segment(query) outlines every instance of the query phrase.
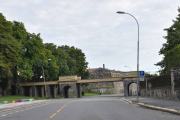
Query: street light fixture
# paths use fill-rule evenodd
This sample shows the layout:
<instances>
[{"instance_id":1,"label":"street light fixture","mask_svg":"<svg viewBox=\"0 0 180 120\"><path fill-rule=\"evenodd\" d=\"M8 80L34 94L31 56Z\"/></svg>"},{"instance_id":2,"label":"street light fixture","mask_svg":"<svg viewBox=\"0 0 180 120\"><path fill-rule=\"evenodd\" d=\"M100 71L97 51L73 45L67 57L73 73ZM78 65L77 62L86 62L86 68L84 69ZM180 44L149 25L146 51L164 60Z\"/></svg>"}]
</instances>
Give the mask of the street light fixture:
<instances>
[{"instance_id":1,"label":"street light fixture","mask_svg":"<svg viewBox=\"0 0 180 120\"><path fill-rule=\"evenodd\" d=\"M118 14L127 14L125 12L121 11L117 11Z\"/></svg>"},{"instance_id":2,"label":"street light fixture","mask_svg":"<svg viewBox=\"0 0 180 120\"><path fill-rule=\"evenodd\" d=\"M138 76L137 83L137 103L139 100L139 83L140 79L139 70L139 25L138 21L135 16L129 13L122 11L118 11L115 13L122 14L126 14L130 16L136 21L138 33L137 32L138 36L137 47L137 78Z\"/></svg>"}]
</instances>

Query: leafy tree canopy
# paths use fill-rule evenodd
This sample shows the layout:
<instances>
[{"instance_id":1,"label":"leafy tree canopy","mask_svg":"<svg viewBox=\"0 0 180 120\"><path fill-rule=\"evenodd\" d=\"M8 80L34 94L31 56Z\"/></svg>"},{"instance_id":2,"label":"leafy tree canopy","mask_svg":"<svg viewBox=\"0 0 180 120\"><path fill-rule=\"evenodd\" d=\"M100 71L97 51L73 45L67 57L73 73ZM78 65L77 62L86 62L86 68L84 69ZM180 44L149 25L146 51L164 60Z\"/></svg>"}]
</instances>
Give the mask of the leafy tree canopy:
<instances>
[{"instance_id":1,"label":"leafy tree canopy","mask_svg":"<svg viewBox=\"0 0 180 120\"><path fill-rule=\"evenodd\" d=\"M58 76L71 75L78 75L84 78L88 76L86 71L87 65L85 54L79 49L74 47L64 46L57 46L52 43L46 43L44 44L42 39L39 34L31 33L27 32L22 22L12 21L7 21L5 17L0 12L0 82L0 86L4 88L10 88L8 87L19 82L17 81L42 81L42 76L47 80L57 80Z\"/></svg>"},{"instance_id":2,"label":"leafy tree canopy","mask_svg":"<svg viewBox=\"0 0 180 120\"><path fill-rule=\"evenodd\" d=\"M179 68L180 66L180 7L178 10L178 15L176 19L177 20L173 20L173 25L168 28L164 30L167 32L167 36L163 37L167 40L165 44L164 42L162 49L161 47L160 54L162 54L164 56L163 60L160 62L156 64L160 66L161 66L162 70L161 73L164 74L168 74L170 70L170 69L175 68Z\"/></svg>"}]
</instances>

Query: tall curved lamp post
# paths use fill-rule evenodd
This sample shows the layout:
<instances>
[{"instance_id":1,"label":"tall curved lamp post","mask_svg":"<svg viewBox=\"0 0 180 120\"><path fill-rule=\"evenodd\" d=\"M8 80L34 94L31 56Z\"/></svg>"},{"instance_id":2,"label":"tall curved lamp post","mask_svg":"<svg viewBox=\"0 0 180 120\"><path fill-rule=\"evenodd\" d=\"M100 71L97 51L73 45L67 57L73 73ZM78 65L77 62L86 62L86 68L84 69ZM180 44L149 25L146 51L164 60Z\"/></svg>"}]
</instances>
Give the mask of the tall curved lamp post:
<instances>
[{"instance_id":1,"label":"tall curved lamp post","mask_svg":"<svg viewBox=\"0 0 180 120\"><path fill-rule=\"evenodd\" d=\"M47 88L45 75L44 68L45 67L41 66L42 72L42 76L39 78L43 78L44 86L45 90L44 88L45 92L45 97L48 97ZM52 60L49 58L48 61L49 62Z\"/></svg>"},{"instance_id":2,"label":"tall curved lamp post","mask_svg":"<svg viewBox=\"0 0 180 120\"><path fill-rule=\"evenodd\" d=\"M137 38L138 36L137 40L138 38L137 43L137 78L138 76L137 83L137 103L139 100L139 83L140 79L139 72L139 24L137 19L136 18L136 17L129 13L122 11L118 11L115 13L122 14L126 14L130 16L136 21L138 33L136 34L138 34Z\"/></svg>"},{"instance_id":3,"label":"tall curved lamp post","mask_svg":"<svg viewBox=\"0 0 180 120\"><path fill-rule=\"evenodd\" d=\"M44 68L45 67L41 66L42 72L42 76L39 78L43 78L44 85L45 97L47 97L47 90L46 81L45 77Z\"/></svg>"}]
</instances>

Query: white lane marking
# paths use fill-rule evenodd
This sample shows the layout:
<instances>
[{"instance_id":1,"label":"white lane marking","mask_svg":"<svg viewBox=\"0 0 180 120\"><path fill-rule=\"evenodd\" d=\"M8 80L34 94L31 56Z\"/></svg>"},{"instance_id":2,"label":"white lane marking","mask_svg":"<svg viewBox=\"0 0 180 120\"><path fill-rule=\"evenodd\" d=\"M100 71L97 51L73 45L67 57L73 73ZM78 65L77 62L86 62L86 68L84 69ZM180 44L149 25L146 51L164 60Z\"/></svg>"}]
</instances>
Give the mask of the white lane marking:
<instances>
[{"instance_id":1,"label":"white lane marking","mask_svg":"<svg viewBox=\"0 0 180 120\"><path fill-rule=\"evenodd\" d=\"M28 106L25 108L22 109L24 110L17 110L13 111L13 108L11 112L6 113L2 115L0 115L0 119L2 119L2 118L7 116L10 115L20 112L21 112L35 108L41 107L47 105L51 103L51 102L47 102L45 103L38 105L40 106L37 106L33 105L35 106L31 105L33 106ZM53 103L54 102L52 102L52 103Z\"/></svg>"},{"instance_id":2,"label":"white lane marking","mask_svg":"<svg viewBox=\"0 0 180 120\"><path fill-rule=\"evenodd\" d=\"M119 100L128 104L132 104L132 101L128 100L124 98L122 98Z\"/></svg>"},{"instance_id":3,"label":"white lane marking","mask_svg":"<svg viewBox=\"0 0 180 120\"><path fill-rule=\"evenodd\" d=\"M51 119L55 117L57 113L55 113L53 114L49 117Z\"/></svg>"},{"instance_id":4,"label":"white lane marking","mask_svg":"<svg viewBox=\"0 0 180 120\"><path fill-rule=\"evenodd\" d=\"M62 105L58 110L51 115L49 117L50 120L54 118L57 114L64 110L68 105L74 102L79 101L77 100L74 100L67 102Z\"/></svg>"},{"instance_id":5,"label":"white lane marking","mask_svg":"<svg viewBox=\"0 0 180 120\"><path fill-rule=\"evenodd\" d=\"M7 116L7 114L3 114L5 115L1 115L3 116Z\"/></svg>"}]
</instances>

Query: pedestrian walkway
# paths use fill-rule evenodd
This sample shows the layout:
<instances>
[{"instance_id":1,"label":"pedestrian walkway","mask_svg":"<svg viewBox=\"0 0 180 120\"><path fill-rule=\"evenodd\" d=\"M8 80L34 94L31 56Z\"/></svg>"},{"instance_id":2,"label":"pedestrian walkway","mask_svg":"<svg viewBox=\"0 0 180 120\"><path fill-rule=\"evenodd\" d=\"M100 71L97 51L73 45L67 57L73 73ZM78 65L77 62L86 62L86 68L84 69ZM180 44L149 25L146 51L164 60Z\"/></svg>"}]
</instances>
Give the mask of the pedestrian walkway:
<instances>
[{"instance_id":1,"label":"pedestrian walkway","mask_svg":"<svg viewBox=\"0 0 180 120\"><path fill-rule=\"evenodd\" d=\"M162 107L173 109L180 110L180 101L165 100L161 99L146 98L144 99L143 99L139 102L142 102L146 104L149 104Z\"/></svg>"},{"instance_id":2,"label":"pedestrian walkway","mask_svg":"<svg viewBox=\"0 0 180 120\"><path fill-rule=\"evenodd\" d=\"M144 103L145 104L152 105L160 107L167 108L171 109L180 110L180 101L170 100L160 99L154 98L140 97L139 99L139 103ZM126 97L125 99L129 100L130 101L136 101L136 97Z\"/></svg>"}]
</instances>

